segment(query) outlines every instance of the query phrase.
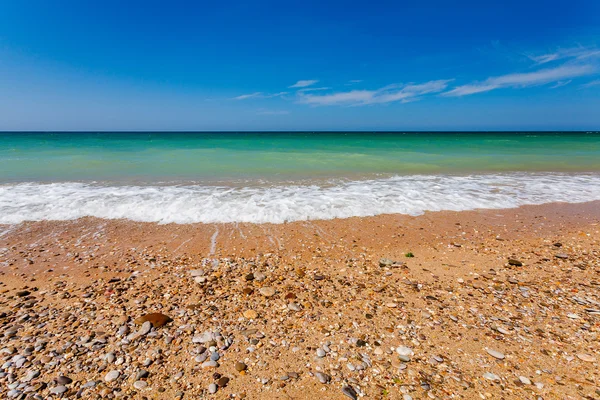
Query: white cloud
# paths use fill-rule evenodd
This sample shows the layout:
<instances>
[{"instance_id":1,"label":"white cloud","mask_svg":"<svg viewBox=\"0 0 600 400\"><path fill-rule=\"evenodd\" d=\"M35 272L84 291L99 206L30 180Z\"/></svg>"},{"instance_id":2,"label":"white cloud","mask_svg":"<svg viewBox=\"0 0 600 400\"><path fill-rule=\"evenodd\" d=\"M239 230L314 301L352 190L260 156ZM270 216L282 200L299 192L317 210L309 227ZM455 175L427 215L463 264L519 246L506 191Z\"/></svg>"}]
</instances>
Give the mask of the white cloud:
<instances>
[{"instance_id":1,"label":"white cloud","mask_svg":"<svg viewBox=\"0 0 600 400\"><path fill-rule=\"evenodd\" d=\"M291 88L304 88L315 84L319 82L318 80L299 80L294 84L288 87Z\"/></svg>"},{"instance_id":2,"label":"white cloud","mask_svg":"<svg viewBox=\"0 0 600 400\"><path fill-rule=\"evenodd\" d=\"M582 60L591 58L596 57L600 57L600 50L596 48L590 48L579 46L581 47L565 48L559 49L554 52L540 55L529 55L528 57L532 60L538 64L543 64L554 61L568 59Z\"/></svg>"},{"instance_id":3,"label":"white cloud","mask_svg":"<svg viewBox=\"0 0 600 400\"><path fill-rule=\"evenodd\" d=\"M564 65L559 67L539 70L534 72L509 74L501 76L489 78L483 82L475 83L459 86L449 91L442 94L444 96L455 97L490 91L495 89L513 87L525 87L545 84L555 82L566 79L579 77L589 75L596 72L596 68L591 65Z\"/></svg>"},{"instance_id":4,"label":"white cloud","mask_svg":"<svg viewBox=\"0 0 600 400\"><path fill-rule=\"evenodd\" d=\"M391 85L375 90L355 90L322 95L300 95L300 102L307 104L324 106L329 105L353 105L351 106L374 104L381 104L399 101L406 102L415 100L418 96L433 93L438 93L446 89L450 80L437 80L421 84L395 85Z\"/></svg>"},{"instance_id":5,"label":"white cloud","mask_svg":"<svg viewBox=\"0 0 600 400\"><path fill-rule=\"evenodd\" d=\"M572 80L567 80L565 81L560 81L556 82L552 87L551 85L550 89L560 88L559 87L565 86L572 82Z\"/></svg>"},{"instance_id":6,"label":"white cloud","mask_svg":"<svg viewBox=\"0 0 600 400\"><path fill-rule=\"evenodd\" d=\"M253 92L255 93L241 95L233 98L236 100L242 100L259 97L263 96L263 93L261 92Z\"/></svg>"},{"instance_id":7,"label":"white cloud","mask_svg":"<svg viewBox=\"0 0 600 400\"><path fill-rule=\"evenodd\" d=\"M254 98L269 98L280 97L289 93L290 92L282 92L271 94L266 94L262 92L253 92L255 93L241 95L233 98L235 100L244 100Z\"/></svg>"},{"instance_id":8,"label":"white cloud","mask_svg":"<svg viewBox=\"0 0 600 400\"><path fill-rule=\"evenodd\" d=\"M332 87L320 87L310 88L311 87L307 88L299 89L298 92L319 91L332 89L330 88Z\"/></svg>"},{"instance_id":9,"label":"white cloud","mask_svg":"<svg viewBox=\"0 0 600 400\"><path fill-rule=\"evenodd\" d=\"M594 80L581 85L580 87L583 88L588 88L598 86L600 86L600 79L596 79L598 80Z\"/></svg>"}]
</instances>

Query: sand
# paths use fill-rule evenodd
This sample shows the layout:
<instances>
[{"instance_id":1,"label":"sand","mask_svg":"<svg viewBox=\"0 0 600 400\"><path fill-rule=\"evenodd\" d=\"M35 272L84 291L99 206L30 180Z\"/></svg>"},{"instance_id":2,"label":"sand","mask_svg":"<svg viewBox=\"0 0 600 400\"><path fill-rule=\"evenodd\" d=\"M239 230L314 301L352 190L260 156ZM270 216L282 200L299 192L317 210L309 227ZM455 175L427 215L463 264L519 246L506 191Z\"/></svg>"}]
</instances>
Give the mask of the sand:
<instances>
[{"instance_id":1,"label":"sand","mask_svg":"<svg viewBox=\"0 0 600 400\"><path fill-rule=\"evenodd\" d=\"M567 399L600 398L600 342L600 201L580 204L551 204L514 209L427 213L416 217L393 215L281 224L159 224L88 218L71 221L32 222L0 227L0 349L0 393L17 397L27 393L34 398L199 398L300 399L309 398L348 399L354 391L367 398L519 398ZM164 326L140 325L134 320L154 311L174 319ZM240 373L235 364L244 363L248 369Z\"/></svg>"}]
</instances>

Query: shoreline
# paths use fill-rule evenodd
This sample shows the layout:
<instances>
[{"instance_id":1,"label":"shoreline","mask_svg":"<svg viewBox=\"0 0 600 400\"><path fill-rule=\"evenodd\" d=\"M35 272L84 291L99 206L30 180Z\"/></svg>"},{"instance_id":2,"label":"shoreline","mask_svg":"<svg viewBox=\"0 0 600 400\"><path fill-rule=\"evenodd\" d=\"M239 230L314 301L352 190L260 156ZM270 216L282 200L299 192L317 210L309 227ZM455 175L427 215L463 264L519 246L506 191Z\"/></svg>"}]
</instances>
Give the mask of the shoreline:
<instances>
[{"instance_id":1,"label":"shoreline","mask_svg":"<svg viewBox=\"0 0 600 400\"><path fill-rule=\"evenodd\" d=\"M0 370L0 383L4 392L12 379L19 391L40 384L34 392L49 398L51 390L80 391L84 397L183 398L197 397L265 399L321 397L347 400L347 385L368 398L481 398L597 398L600 383L598 338L600 330L600 315L586 310L600 310L600 200L577 204L555 203L507 209L427 212L417 217L398 214L283 223L164 224L87 218L68 221L42 221L0 226L11 231L0 236L0 305L3 347L2 360L13 364ZM175 321L142 334L135 320L149 312L163 312ZM212 354L201 340L205 336L216 342L217 366L207 362ZM209 396L209 385L218 381L215 372L230 380ZM19 367L12 360L19 354L27 360ZM55 382L59 375L68 375L72 383ZM106 374L114 369L117 379L106 381ZM247 369L240 374L236 363L244 363ZM22 352L27 346L35 347L30 355ZM509 259L518 260L522 266L510 265Z\"/></svg>"}]
</instances>

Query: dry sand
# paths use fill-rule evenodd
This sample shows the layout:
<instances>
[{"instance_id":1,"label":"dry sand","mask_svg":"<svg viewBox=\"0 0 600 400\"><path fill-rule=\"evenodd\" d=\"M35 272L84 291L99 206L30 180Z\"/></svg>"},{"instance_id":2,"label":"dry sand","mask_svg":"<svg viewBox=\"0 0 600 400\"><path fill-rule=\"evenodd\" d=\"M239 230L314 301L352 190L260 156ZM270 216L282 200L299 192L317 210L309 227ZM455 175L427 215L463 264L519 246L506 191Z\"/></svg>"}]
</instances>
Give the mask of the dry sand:
<instances>
[{"instance_id":1,"label":"dry sand","mask_svg":"<svg viewBox=\"0 0 600 400\"><path fill-rule=\"evenodd\" d=\"M428 213L418 217L398 215L280 224L216 224L164 225L88 218L63 222L36 222L0 227L0 392L3 398L145 398L348 399L354 396L377 399L465 398L518 399L600 399L600 201L582 204L553 204L515 209ZM161 313L174 320L163 325L156 317L143 324L137 319L149 313Z\"/></svg>"}]
</instances>

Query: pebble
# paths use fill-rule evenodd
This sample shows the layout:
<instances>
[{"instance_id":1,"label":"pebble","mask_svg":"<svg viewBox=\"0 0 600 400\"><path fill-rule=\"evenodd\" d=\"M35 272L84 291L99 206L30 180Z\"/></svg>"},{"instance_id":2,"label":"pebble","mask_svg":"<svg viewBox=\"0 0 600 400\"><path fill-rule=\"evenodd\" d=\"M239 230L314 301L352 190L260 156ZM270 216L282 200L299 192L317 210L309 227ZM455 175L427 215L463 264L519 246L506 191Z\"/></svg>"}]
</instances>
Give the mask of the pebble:
<instances>
[{"instance_id":1,"label":"pebble","mask_svg":"<svg viewBox=\"0 0 600 400\"><path fill-rule=\"evenodd\" d=\"M72 383L74 381L70 378L62 375L57 378L57 382L62 385L67 385Z\"/></svg>"},{"instance_id":2,"label":"pebble","mask_svg":"<svg viewBox=\"0 0 600 400\"><path fill-rule=\"evenodd\" d=\"M266 297L272 297L275 293L275 289L272 287L263 287L259 289L260 294Z\"/></svg>"},{"instance_id":3,"label":"pebble","mask_svg":"<svg viewBox=\"0 0 600 400\"><path fill-rule=\"evenodd\" d=\"M326 384L330 382L331 378L329 375L321 372L316 372L315 375L319 381L320 382L323 384Z\"/></svg>"},{"instance_id":4,"label":"pebble","mask_svg":"<svg viewBox=\"0 0 600 400\"><path fill-rule=\"evenodd\" d=\"M247 368L246 364L242 362L237 362L235 365L235 369L239 372L245 371Z\"/></svg>"},{"instance_id":5,"label":"pebble","mask_svg":"<svg viewBox=\"0 0 600 400\"><path fill-rule=\"evenodd\" d=\"M148 384L146 381L138 380L133 383L133 387L138 390L142 390L146 388L147 388Z\"/></svg>"},{"instance_id":6,"label":"pebble","mask_svg":"<svg viewBox=\"0 0 600 400\"><path fill-rule=\"evenodd\" d=\"M58 395L65 393L68 390L66 386L62 385L60 385L55 387L50 390L50 393Z\"/></svg>"},{"instance_id":7,"label":"pebble","mask_svg":"<svg viewBox=\"0 0 600 400\"><path fill-rule=\"evenodd\" d=\"M245 312L244 310L243 316L247 319L255 319L258 317L258 313L256 311L252 310L246 310Z\"/></svg>"},{"instance_id":8,"label":"pebble","mask_svg":"<svg viewBox=\"0 0 600 400\"><path fill-rule=\"evenodd\" d=\"M121 373L119 370L112 370L106 374L104 380L107 382L112 382L118 379Z\"/></svg>"},{"instance_id":9,"label":"pebble","mask_svg":"<svg viewBox=\"0 0 600 400\"><path fill-rule=\"evenodd\" d=\"M301 307L299 304L293 302L288 304L288 309L292 310L293 311L301 311L302 308Z\"/></svg>"},{"instance_id":10,"label":"pebble","mask_svg":"<svg viewBox=\"0 0 600 400\"><path fill-rule=\"evenodd\" d=\"M137 324L141 325L147 322L151 322L152 326L156 328L161 327L173 321L173 319L166 315L161 313L150 313L138 318L134 322Z\"/></svg>"},{"instance_id":11,"label":"pebble","mask_svg":"<svg viewBox=\"0 0 600 400\"><path fill-rule=\"evenodd\" d=\"M581 360L585 362L595 362L596 360L596 358L588 354L581 353L576 356Z\"/></svg>"},{"instance_id":12,"label":"pebble","mask_svg":"<svg viewBox=\"0 0 600 400\"><path fill-rule=\"evenodd\" d=\"M218 388L218 386L214 383L210 383L208 387L208 392L211 394L215 394L217 392Z\"/></svg>"},{"instance_id":13,"label":"pebble","mask_svg":"<svg viewBox=\"0 0 600 400\"><path fill-rule=\"evenodd\" d=\"M506 356L502 353L492 349L486 349L487 353L493 357L497 359L504 359L505 357Z\"/></svg>"},{"instance_id":14,"label":"pebble","mask_svg":"<svg viewBox=\"0 0 600 400\"><path fill-rule=\"evenodd\" d=\"M217 380L217 386L222 388L223 387L227 386L227 383L228 385L230 379L227 377L222 377Z\"/></svg>"},{"instance_id":15,"label":"pebble","mask_svg":"<svg viewBox=\"0 0 600 400\"><path fill-rule=\"evenodd\" d=\"M353 400L357 400L358 396L356 392L353 387L347 385L342 388L342 393L347 397L348 397Z\"/></svg>"},{"instance_id":16,"label":"pebble","mask_svg":"<svg viewBox=\"0 0 600 400\"><path fill-rule=\"evenodd\" d=\"M488 372L483 375L483 377L489 380L496 381L500 381L500 377L497 375Z\"/></svg>"},{"instance_id":17,"label":"pebble","mask_svg":"<svg viewBox=\"0 0 600 400\"><path fill-rule=\"evenodd\" d=\"M320 358L325 357L326 353L322 348L318 348L316 351L317 356Z\"/></svg>"},{"instance_id":18,"label":"pebble","mask_svg":"<svg viewBox=\"0 0 600 400\"><path fill-rule=\"evenodd\" d=\"M519 376L519 381L524 384L527 385L531 385L532 383L530 379L524 376Z\"/></svg>"}]
</instances>

